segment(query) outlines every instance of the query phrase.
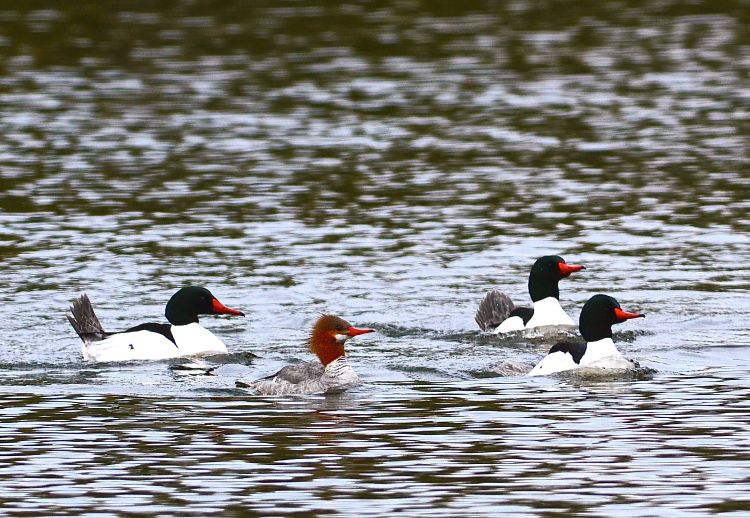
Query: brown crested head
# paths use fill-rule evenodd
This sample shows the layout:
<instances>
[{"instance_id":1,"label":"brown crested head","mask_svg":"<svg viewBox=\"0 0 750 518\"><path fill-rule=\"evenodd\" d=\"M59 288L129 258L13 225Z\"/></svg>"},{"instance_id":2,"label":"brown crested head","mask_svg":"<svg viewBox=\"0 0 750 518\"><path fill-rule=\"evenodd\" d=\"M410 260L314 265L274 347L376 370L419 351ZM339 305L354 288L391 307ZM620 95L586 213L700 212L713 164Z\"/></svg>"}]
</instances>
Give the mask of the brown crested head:
<instances>
[{"instance_id":1,"label":"brown crested head","mask_svg":"<svg viewBox=\"0 0 750 518\"><path fill-rule=\"evenodd\" d=\"M309 341L310 350L317 355L324 367L345 354L344 344L350 337L375 331L372 329L364 329L356 328L342 318L332 315L322 315L317 321L313 328Z\"/></svg>"}]
</instances>

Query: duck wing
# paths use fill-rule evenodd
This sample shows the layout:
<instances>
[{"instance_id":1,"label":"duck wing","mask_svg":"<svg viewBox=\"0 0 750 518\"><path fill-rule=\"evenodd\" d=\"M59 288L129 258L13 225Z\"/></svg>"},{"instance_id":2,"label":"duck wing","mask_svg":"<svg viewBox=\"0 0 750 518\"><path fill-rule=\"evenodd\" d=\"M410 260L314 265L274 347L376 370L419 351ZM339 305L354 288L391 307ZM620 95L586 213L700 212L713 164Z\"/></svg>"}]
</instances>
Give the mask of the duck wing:
<instances>
[{"instance_id":1,"label":"duck wing","mask_svg":"<svg viewBox=\"0 0 750 518\"><path fill-rule=\"evenodd\" d=\"M236 381L236 386L242 388L249 388L254 389L259 395L275 395L295 393L304 393L311 392L305 389L305 387L316 380L320 380L324 373L324 368L320 363L310 362L304 362L285 366L275 374L250 382L245 382L240 380Z\"/></svg>"},{"instance_id":2,"label":"duck wing","mask_svg":"<svg viewBox=\"0 0 750 518\"><path fill-rule=\"evenodd\" d=\"M324 373L324 368L320 363L312 362L303 362L305 363L292 364L284 367L274 375L262 379L276 379L293 384L297 384L310 379L316 379L322 377Z\"/></svg>"}]
</instances>

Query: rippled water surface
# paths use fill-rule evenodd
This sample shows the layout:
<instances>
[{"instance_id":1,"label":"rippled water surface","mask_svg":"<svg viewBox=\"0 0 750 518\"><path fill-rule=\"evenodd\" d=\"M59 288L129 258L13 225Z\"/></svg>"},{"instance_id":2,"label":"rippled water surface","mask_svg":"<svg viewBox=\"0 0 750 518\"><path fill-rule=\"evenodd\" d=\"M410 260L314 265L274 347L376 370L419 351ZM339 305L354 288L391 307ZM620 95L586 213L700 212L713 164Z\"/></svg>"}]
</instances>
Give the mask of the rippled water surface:
<instances>
[{"instance_id":1,"label":"rippled water surface","mask_svg":"<svg viewBox=\"0 0 750 518\"><path fill-rule=\"evenodd\" d=\"M194 1L97 3L4 0L0 5L0 342L0 508L5 516L107 514L218 515L310 513L436 515L695 515L750 511L750 236L750 4L746 1L695 2L287 2ZM492 367L503 362L535 362L546 350L543 341L482 335L473 321L474 308L489 287L500 286L518 302L525 302L528 269L537 256L554 253L588 268L561 283L563 306L574 316L592 293L605 292L648 317L620 325L615 338L624 354L656 372L642 379L500 377ZM79 340L63 316L72 298L85 290L108 330L162 318L164 304L179 285L206 285L224 304L244 310L248 318L204 318L201 322L225 340L231 352L210 375L183 369L183 361L102 365L82 362ZM348 357L366 384L341 395L263 398L235 388L235 379L267 375L289 361L311 359L303 341L319 313L331 312L380 332L353 340Z\"/></svg>"}]
</instances>

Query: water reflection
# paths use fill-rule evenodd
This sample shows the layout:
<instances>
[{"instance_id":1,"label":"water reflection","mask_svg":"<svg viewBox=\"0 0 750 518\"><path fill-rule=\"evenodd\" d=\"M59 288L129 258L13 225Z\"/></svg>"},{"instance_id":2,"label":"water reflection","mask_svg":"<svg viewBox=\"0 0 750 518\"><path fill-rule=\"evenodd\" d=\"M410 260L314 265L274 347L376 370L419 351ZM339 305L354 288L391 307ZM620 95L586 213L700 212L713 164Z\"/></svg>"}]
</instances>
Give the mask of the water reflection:
<instances>
[{"instance_id":1,"label":"water reflection","mask_svg":"<svg viewBox=\"0 0 750 518\"><path fill-rule=\"evenodd\" d=\"M747 384L735 385L741 371L698 378L665 377L656 382L624 383L614 392L597 384L572 388L546 381L460 384L408 384L420 397L403 397L397 384L384 398L374 392L328 398L256 399L226 397L165 400L112 395L6 396L2 405L3 425L16 451L3 469L6 488L3 506L12 510L31 497L49 511L76 495L86 495L84 508L114 509L134 502L160 513L188 501L195 512L232 505L248 505L254 509L316 508L323 501L338 511L366 505L383 514L401 505L416 509L437 505L479 509L490 504L539 511L551 504L561 511L598 510L641 502L653 509L742 508L724 497L728 483L734 495L748 489L735 475L743 471L736 450L749 423L742 423L740 401L747 399ZM725 395L736 403L717 407ZM36 440L23 439L33 429ZM45 468L30 473L32 463Z\"/></svg>"}]
</instances>

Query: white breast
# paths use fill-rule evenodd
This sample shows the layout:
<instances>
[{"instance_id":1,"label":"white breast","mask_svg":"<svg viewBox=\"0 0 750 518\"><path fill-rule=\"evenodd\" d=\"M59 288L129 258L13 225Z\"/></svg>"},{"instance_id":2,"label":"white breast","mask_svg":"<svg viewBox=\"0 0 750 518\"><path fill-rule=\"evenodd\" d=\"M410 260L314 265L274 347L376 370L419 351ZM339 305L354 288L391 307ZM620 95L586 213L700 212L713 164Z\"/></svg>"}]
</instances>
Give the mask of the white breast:
<instances>
[{"instance_id":1,"label":"white breast","mask_svg":"<svg viewBox=\"0 0 750 518\"><path fill-rule=\"evenodd\" d=\"M172 326L171 330L180 351L179 356L214 353L215 354L227 353L227 347L221 340L208 330L204 328L198 323L192 323L184 326Z\"/></svg>"},{"instance_id":2,"label":"white breast","mask_svg":"<svg viewBox=\"0 0 750 518\"><path fill-rule=\"evenodd\" d=\"M356 385L360 382L359 377L349 364L346 356L341 356L326 366L323 377L325 380L332 388L341 386L345 388Z\"/></svg>"},{"instance_id":3,"label":"white breast","mask_svg":"<svg viewBox=\"0 0 750 518\"><path fill-rule=\"evenodd\" d=\"M591 369L608 370L628 370L636 368L634 363L623 356L616 347L611 338L605 338L595 342L589 342L586 353L581 360L581 367L586 367Z\"/></svg>"},{"instance_id":4,"label":"white breast","mask_svg":"<svg viewBox=\"0 0 750 518\"><path fill-rule=\"evenodd\" d=\"M558 299L552 297L549 297L533 303L534 311L532 318L526 323L526 328L555 325L574 325L573 321L565 312L560 305Z\"/></svg>"},{"instance_id":5,"label":"white breast","mask_svg":"<svg viewBox=\"0 0 750 518\"><path fill-rule=\"evenodd\" d=\"M590 365L604 358L613 357L623 357L620 353L613 342L612 338L606 338L592 342L588 342L585 354L581 359L580 365L585 366Z\"/></svg>"}]
</instances>

